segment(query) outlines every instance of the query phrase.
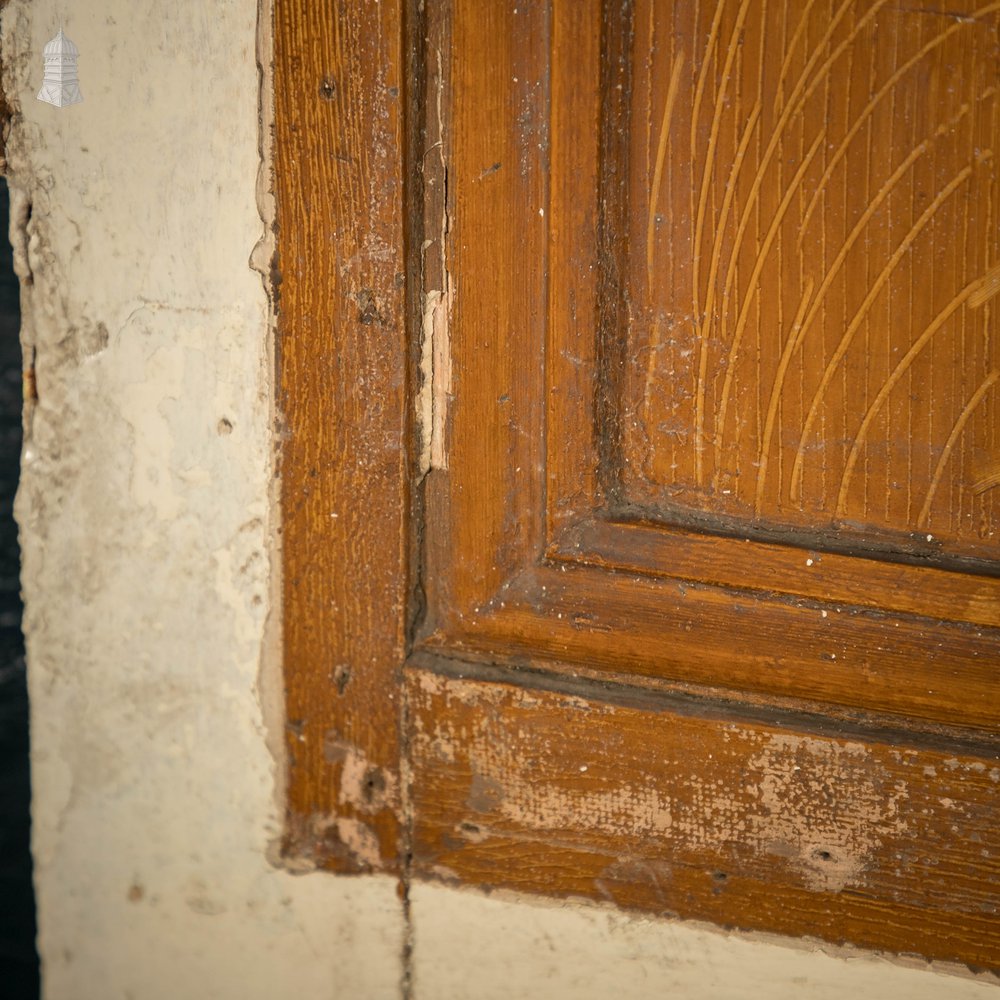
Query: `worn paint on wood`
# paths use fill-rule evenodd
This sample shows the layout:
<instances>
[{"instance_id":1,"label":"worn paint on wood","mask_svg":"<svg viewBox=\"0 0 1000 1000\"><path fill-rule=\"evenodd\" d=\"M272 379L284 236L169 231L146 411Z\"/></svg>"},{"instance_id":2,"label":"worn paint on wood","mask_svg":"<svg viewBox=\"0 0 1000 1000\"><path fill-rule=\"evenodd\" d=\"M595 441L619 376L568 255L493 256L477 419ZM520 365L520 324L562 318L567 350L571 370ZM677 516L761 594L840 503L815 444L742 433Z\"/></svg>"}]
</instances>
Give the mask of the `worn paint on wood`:
<instances>
[{"instance_id":1,"label":"worn paint on wood","mask_svg":"<svg viewBox=\"0 0 1000 1000\"><path fill-rule=\"evenodd\" d=\"M422 670L407 678L413 717L414 864L424 876L551 894L584 896L657 913L707 919L742 928L763 928L995 967L1000 947L1000 827L996 822L1000 793L1000 756L971 754L968 750L819 734L776 716L769 724L673 710L669 702L614 701L459 676L476 668L455 664L447 676Z\"/></svg>"}]
</instances>

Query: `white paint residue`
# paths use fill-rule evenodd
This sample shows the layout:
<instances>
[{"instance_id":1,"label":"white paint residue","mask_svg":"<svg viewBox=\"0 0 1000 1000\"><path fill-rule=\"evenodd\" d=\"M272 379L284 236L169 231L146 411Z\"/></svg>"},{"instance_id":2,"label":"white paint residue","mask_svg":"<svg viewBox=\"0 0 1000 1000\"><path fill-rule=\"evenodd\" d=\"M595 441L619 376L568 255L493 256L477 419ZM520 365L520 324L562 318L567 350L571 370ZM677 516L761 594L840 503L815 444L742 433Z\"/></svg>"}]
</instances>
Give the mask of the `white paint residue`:
<instances>
[{"instance_id":1,"label":"white paint residue","mask_svg":"<svg viewBox=\"0 0 1000 1000\"><path fill-rule=\"evenodd\" d=\"M905 831L897 808L908 792L901 782L887 788L887 775L873 762L866 746L776 733L761 739L759 751L746 762L744 789L752 798L733 799L723 778L713 776L711 755L672 787L673 799L652 781L647 785L621 785L617 777L608 782L587 769L595 788L584 790L521 772L518 760L529 734L508 733L505 740L477 739L469 756L475 780L469 808L491 812L531 829L560 834L598 830L624 840L653 836L672 843L679 852L725 849L735 843L749 845L758 855L784 858L811 890L834 893L858 882L885 838ZM447 733L434 733L435 746L453 742ZM830 808L830 795L836 794L838 809ZM485 799L481 789L493 789ZM681 769L680 760L669 765Z\"/></svg>"},{"instance_id":2,"label":"white paint residue","mask_svg":"<svg viewBox=\"0 0 1000 1000\"><path fill-rule=\"evenodd\" d=\"M443 102L445 82L442 52L437 50L436 125L438 138L427 151L427 155L437 153L437 176L434 182L427 180L428 192L434 183L439 185L439 210L434 238L425 241L422 248L421 280L427 282L426 253L432 246L437 245L437 278L444 287L424 290L423 300L420 371L421 385L417 398L417 415L421 436L421 448L418 465L420 476L426 475L432 469L445 470L449 466L445 439L448 407L452 385L451 375L450 319L452 293L447 261L448 211Z\"/></svg>"},{"instance_id":3,"label":"white paint residue","mask_svg":"<svg viewBox=\"0 0 1000 1000\"><path fill-rule=\"evenodd\" d=\"M430 469L448 469L445 438L448 404L451 391L451 358L449 334L450 297L439 289L424 293L424 307L422 316L421 373L421 386L417 401L418 422L421 432L420 474L424 476Z\"/></svg>"}]
</instances>

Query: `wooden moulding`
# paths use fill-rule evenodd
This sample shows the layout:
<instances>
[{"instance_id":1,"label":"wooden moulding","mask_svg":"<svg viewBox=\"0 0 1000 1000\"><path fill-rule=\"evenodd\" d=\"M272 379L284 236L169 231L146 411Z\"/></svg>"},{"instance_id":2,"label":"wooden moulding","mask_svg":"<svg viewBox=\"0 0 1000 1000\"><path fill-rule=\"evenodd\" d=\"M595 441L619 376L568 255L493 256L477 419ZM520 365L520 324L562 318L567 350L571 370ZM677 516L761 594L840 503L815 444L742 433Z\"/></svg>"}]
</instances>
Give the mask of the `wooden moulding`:
<instances>
[{"instance_id":1,"label":"wooden moulding","mask_svg":"<svg viewBox=\"0 0 1000 1000\"><path fill-rule=\"evenodd\" d=\"M448 263L455 279L447 334L456 390L448 405L447 470L432 470L426 491L426 616L419 634L428 647L461 655L540 656L614 674L816 702L913 718L915 725L966 725L987 733L997 727L1000 587L996 578L923 562L887 561L873 552L828 551L815 539L792 544L705 532L631 513L621 493L615 426L628 420L618 385L614 261L629 249L620 214L613 178L622 174L614 133L628 84L620 78L629 43L613 5L582 1L533 6L494 5L487 16L461 3L431 5L431 20L444 25L438 47L447 66L440 103L447 123L442 142L448 166Z\"/></svg>"},{"instance_id":2,"label":"wooden moulding","mask_svg":"<svg viewBox=\"0 0 1000 1000\"><path fill-rule=\"evenodd\" d=\"M286 853L298 860L342 871L397 869L400 848L399 719L398 673L403 657L407 598L408 439L403 156L405 84L401 2L342 4L329 0L274 0L274 167L277 231L275 270L282 426L281 481L286 742L290 763Z\"/></svg>"}]
</instances>

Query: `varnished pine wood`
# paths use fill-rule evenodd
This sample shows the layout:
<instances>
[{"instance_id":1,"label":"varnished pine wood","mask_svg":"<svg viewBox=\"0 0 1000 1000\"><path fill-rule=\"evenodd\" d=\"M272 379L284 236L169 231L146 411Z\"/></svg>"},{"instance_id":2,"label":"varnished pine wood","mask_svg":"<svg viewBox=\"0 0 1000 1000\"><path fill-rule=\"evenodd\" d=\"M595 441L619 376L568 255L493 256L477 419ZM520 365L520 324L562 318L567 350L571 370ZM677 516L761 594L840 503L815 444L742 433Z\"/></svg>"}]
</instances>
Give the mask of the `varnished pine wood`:
<instances>
[{"instance_id":1,"label":"varnished pine wood","mask_svg":"<svg viewBox=\"0 0 1000 1000\"><path fill-rule=\"evenodd\" d=\"M888 594L896 611L932 619L942 619L1000 627L1000 578L979 576L906 563L866 559L860 572L858 559L844 554L743 539L736 546L728 539L681 528L592 518L577 521L552 543L548 550L549 557L656 576L718 584L736 590L795 595L825 605L884 609ZM733 559L733 549L747 553L743 559Z\"/></svg>"},{"instance_id":2,"label":"varnished pine wood","mask_svg":"<svg viewBox=\"0 0 1000 1000\"><path fill-rule=\"evenodd\" d=\"M666 480L675 453L652 434L675 395L653 347L653 319L670 298L715 284L729 314L760 350L709 375L689 400L688 426L724 426L742 412L746 384L797 369L767 345L756 304L771 303L779 332L794 333L823 284L812 271L787 281L795 233L773 219L799 218L806 256L809 232L844 233L856 206L807 198L808 184L858 169L855 142L871 152L868 162L903 170L884 129L876 138L871 88L904 79L912 45L941 36L964 87L989 59L981 39L967 49L948 49L961 32L941 23L879 22L892 51L880 42L866 75L828 85L849 93L824 127L839 144L830 150L789 113L797 85L841 47L847 54L886 4L722 1L690 7L635 1L555 0L549 4L432 0L371 6L275 0L276 174L289 773L288 857L339 871L397 870L408 875L587 897L646 910L998 967L996 752L1000 603L989 559L966 514L968 495L990 493L990 432L981 423L997 383L981 367L992 342L978 329L969 385L935 372L935 406L951 415L929 437L936 467L978 471L952 488L938 475L934 500L874 528L833 522L813 466L802 469L813 498L788 521L780 494L763 493L749 520L741 505L758 492L752 474L731 500L709 488L685 509ZM940 279L983 269L996 229L949 244L953 215L934 216L935 252L951 254ZM876 283L904 218L870 232L870 265L846 264L859 303ZM755 455L767 437L786 450L795 406L769 408L745 442ZM782 266L763 267L732 245L741 217L759 249L770 239ZM993 286L978 279L957 305L986 324ZM955 522L929 543L912 526L948 516L949 497L962 494ZM711 482L720 468L706 457L681 469L677 483ZM762 163L776 122L788 119L776 177ZM725 80L741 81L742 131L719 98ZM691 239L666 238L655 204L671 204L669 227L689 227ZM782 56L760 77L753 69L769 36ZM759 189L722 183L740 164L760 179ZM979 159L941 204L965 182L992 185ZM933 289L918 290L923 313L944 307ZM968 152L968 141L942 153L942 171ZM897 421L907 402L887 393L883 409ZM973 10L972 32L995 21L993 10ZM916 241L907 274L930 266ZM926 87L923 125L942 111ZM975 118L984 151L994 135L988 119ZM713 372L712 342L691 370ZM853 481L872 484L870 455ZM989 528L993 498L975 499ZM730 375L726 423L719 420L727 371ZM831 353L812 363L813 390ZM887 326L906 358L902 327Z\"/></svg>"},{"instance_id":3,"label":"varnished pine wood","mask_svg":"<svg viewBox=\"0 0 1000 1000\"><path fill-rule=\"evenodd\" d=\"M286 851L298 859L348 872L397 867L400 849L399 704L396 676L403 657L407 599L408 475L407 353L404 318L403 110L406 82L403 70L402 3L348 4L276 0L274 7L276 262L281 429L281 480L286 741L290 763Z\"/></svg>"},{"instance_id":4,"label":"varnished pine wood","mask_svg":"<svg viewBox=\"0 0 1000 1000\"><path fill-rule=\"evenodd\" d=\"M1000 652L1000 589L994 577L949 566L950 549L924 537L901 544L872 536L861 553L855 537L816 519L813 530L775 530L761 539L755 526L707 516L692 520L676 503L677 527L635 502L635 465L613 470L634 451L636 421L628 366L640 355L620 347L631 335L614 300L622 266L642 251L645 283L658 272L656 215L631 207L621 182L639 169L629 130L638 98L628 63L638 60L644 34L663 32L673 14L642 5L620 17L596 0L552 6L550 17L513 51L522 64L551 61L549 103L515 118L518 101L502 102L507 80L533 78L509 66L523 11L483 24L462 4L441 5L454 29L444 105L455 116L447 135L451 264L455 293L448 338L460 384L451 406L447 448L456 459L436 483L428 504L429 613L422 635L432 647L496 652L497 662L536 650L560 660L661 678L912 715L932 723L994 726ZM538 160L522 159L518 184L548 184L544 204L498 183L502 170L481 179L480 161L502 162L505 150L528 139L528 122ZM684 89L685 58L678 51L659 77L663 116L691 115L700 71ZM652 152L675 126L650 133L651 185L675 191L686 168L681 155L662 162ZM861 8L832 46L846 50L865 33ZM772 198L779 178L757 171L762 199ZM718 31L732 32L723 0ZM730 68L752 61L750 54L735 54ZM674 586L656 585L649 577L684 581ZM660 66L661 50L642 66ZM544 442L544 468L534 442ZM686 242L669 250L679 260Z\"/></svg>"},{"instance_id":5,"label":"varnished pine wood","mask_svg":"<svg viewBox=\"0 0 1000 1000\"><path fill-rule=\"evenodd\" d=\"M422 644L429 649L493 653L493 662L514 664L533 654L567 665L599 670L614 678L630 674L663 681L686 681L733 691L794 698L909 717L916 724L957 724L993 732L1000 721L997 687L997 644L993 631L972 630L962 625L922 619L905 620L906 629L895 619L867 609L779 599L652 577L634 577L595 566L556 564L529 569L510 581L489 606L466 614L461 631L431 633Z\"/></svg>"},{"instance_id":6,"label":"varnished pine wood","mask_svg":"<svg viewBox=\"0 0 1000 1000\"><path fill-rule=\"evenodd\" d=\"M630 302L630 321L620 327L628 358L621 397L629 496L639 506L687 508L754 527L776 524L816 533L829 526L858 547L926 540L950 555L997 558L995 489L981 487L981 469L996 453L996 385L999 378L994 295L1000 288L995 143L998 132L995 40L1000 6L969 0L945 12L873 3L762 4L753 0L720 0L687 8L659 0L635 0L629 112L617 120L628 144L629 232L621 237L621 293Z\"/></svg>"},{"instance_id":7,"label":"varnished pine wood","mask_svg":"<svg viewBox=\"0 0 1000 1000\"><path fill-rule=\"evenodd\" d=\"M541 525L524 511L539 509L542 499L543 438L540 433L543 404L546 272L548 221L545 215L549 132L547 88L549 13L544 4L429 4L431 38L440 38L427 58L442 58L448 69L441 94L428 96L445 114L443 145L448 176L446 257L455 291L446 329L455 387L449 398L445 446L448 469L431 471L427 483L427 563L423 581L428 595L429 623L465 610L474 594L489 599L522 564L536 558L542 547ZM476 553L473 558L455 558L458 553Z\"/></svg>"}]
</instances>

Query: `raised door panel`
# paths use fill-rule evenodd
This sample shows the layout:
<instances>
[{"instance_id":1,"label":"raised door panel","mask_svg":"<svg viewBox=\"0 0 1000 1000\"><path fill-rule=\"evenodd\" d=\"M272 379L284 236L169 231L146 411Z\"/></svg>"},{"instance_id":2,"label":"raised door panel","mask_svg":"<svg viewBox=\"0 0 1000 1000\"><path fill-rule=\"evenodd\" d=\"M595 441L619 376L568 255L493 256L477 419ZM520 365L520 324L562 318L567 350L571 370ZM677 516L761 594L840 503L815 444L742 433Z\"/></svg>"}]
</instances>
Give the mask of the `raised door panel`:
<instances>
[{"instance_id":1,"label":"raised door panel","mask_svg":"<svg viewBox=\"0 0 1000 1000\"><path fill-rule=\"evenodd\" d=\"M520 662L658 687L691 686L786 704L798 699L821 711L890 712L924 725L995 726L1000 597L989 464L994 447L996 228L993 217L993 73L998 12L986 8L941 19L875 4L604 4L587 2L481 8L460 4L431 5L438 78L430 112L448 185L428 213L428 246L440 245L447 290L424 289L435 308L431 356L447 341L448 382L436 381L436 459L425 480L427 614L418 635L427 649L496 662Z\"/></svg>"}]
</instances>

